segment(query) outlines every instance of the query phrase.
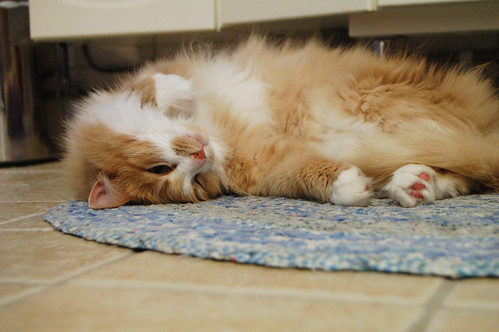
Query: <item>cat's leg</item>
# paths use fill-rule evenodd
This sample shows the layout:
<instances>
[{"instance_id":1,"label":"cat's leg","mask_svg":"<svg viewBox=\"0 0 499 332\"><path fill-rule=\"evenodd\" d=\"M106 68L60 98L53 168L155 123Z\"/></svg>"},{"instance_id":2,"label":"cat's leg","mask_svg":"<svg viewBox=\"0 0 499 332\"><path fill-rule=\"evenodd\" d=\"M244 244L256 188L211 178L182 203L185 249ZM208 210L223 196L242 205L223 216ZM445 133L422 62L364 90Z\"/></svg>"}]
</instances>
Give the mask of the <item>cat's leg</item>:
<instances>
[{"instance_id":1,"label":"cat's leg","mask_svg":"<svg viewBox=\"0 0 499 332\"><path fill-rule=\"evenodd\" d=\"M344 170L339 174L331 189L330 198L330 202L337 205L346 205L367 206L371 202L372 192L370 188L371 179L365 176L357 166L352 166Z\"/></svg>"},{"instance_id":2,"label":"cat's leg","mask_svg":"<svg viewBox=\"0 0 499 332\"><path fill-rule=\"evenodd\" d=\"M308 159L302 162L298 162L299 158L293 158L291 157L286 160L282 161L258 183L249 193L259 195L282 196L294 198L307 198L339 205L348 205L365 206L369 204L372 196L371 185L371 179L366 177L358 167L337 162L322 158L316 158Z\"/></svg>"},{"instance_id":3,"label":"cat's leg","mask_svg":"<svg viewBox=\"0 0 499 332\"><path fill-rule=\"evenodd\" d=\"M157 73L137 82L132 86L132 90L139 93L142 98L142 104L152 105L168 116L177 116L190 117L194 111L195 97L195 92L192 80L180 76L178 75Z\"/></svg>"},{"instance_id":4,"label":"cat's leg","mask_svg":"<svg viewBox=\"0 0 499 332\"><path fill-rule=\"evenodd\" d=\"M341 172L338 176L331 189L330 202L337 205L348 205L365 206L369 205L372 196L372 192L370 188L371 179L366 177L359 168L355 166L351 166L351 167Z\"/></svg>"},{"instance_id":5,"label":"cat's leg","mask_svg":"<svg viewBox=\"0 0 499 332\"><path fill-rule=\"evenodd\" d=\"M389 195L389 197L400 203L403 207L413 207L421 203L431 203L437 200L456 196L460 194L466 194L470 192L472 184L468 179L455 173L440 171L428 166L419 164L408 164L396 170L393 174L391 179L384 189Z\"/></svg>"}]
</instances>

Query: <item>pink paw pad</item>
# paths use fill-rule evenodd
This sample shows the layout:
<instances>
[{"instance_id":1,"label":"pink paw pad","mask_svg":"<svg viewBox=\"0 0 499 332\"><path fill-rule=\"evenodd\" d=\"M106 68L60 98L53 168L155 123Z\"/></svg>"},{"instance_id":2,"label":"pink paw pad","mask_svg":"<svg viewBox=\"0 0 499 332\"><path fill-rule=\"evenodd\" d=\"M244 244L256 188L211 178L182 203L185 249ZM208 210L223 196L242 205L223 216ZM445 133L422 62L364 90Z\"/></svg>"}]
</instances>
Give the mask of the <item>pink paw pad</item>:
<instances>
[{"instance_id":1,"label":"pink paw pad","mask_svg":"<svg viewBox=\"0 0 499 332\"><path fill-rule=\"evenodd\" d=\"M424 172L421 173L417 176L425 181L429 181L430 179L430 177L428 173Z\"/></svg>"},{"instance_id":2,"label":"pink paw pad","mask_svg":"<svg viewBox=\"0 0 499 332\"><path fill-rule=\"evenodd\" d=\"M424 198L423 194L418 190L413 190L412 189L411 194L413 197L421 199Z\"/></svg>"},{"instance_id":3,"label":"pink paw pad","mask_svg":"<svg viewBox=\"0 0 499 332\"><path fill-rule=\"evenodd\" d=\"M426 188L426 186L425 184L421 182L417 182L410 187L412 189L411 194L413 197L421 199L424 198L423 193L422 195L421 190ZM425 172L422 172L422 173L418 175L418 177L425 181L429 181L430 180L430 176Z\"/></svg>"}]
</instances>

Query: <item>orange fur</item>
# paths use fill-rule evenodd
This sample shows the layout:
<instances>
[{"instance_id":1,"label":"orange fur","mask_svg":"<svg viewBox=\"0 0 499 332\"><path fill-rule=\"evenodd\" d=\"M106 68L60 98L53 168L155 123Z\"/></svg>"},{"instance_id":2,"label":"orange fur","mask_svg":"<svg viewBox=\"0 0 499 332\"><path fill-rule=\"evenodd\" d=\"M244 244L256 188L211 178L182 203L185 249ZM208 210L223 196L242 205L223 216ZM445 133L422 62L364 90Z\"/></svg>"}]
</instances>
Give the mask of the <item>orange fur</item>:
<instances>
[{"instance_id":1,"label":"orange fur","mask_svg":"<svg viewBox=\"0 0 499 332\"><path fill-rule=\"evenodd\" d=\"M123 82L117 91L134 91L142 94L142 104L154 105L154 82L150 78L154 73L174 74L192 79L199 92L197 114L184 126L199 138L189 138L190 134L173 140L173 149L178 154L187 156L199 150L206 136L222 141L228 153L217 161L217 167L224 172L212 170L200 173L193 177L194 189L188 195L183 191L179 172L161 177L147 172L147 168L165 160L158 160L158 148L148 143L113 132L103 124L88 128L79 126L78 121L71 122L68 134L66 160L72 181L80 192L86 195L99 172L107 174L137 202L147 203L198 201L215 197L223 192L269 196L273 195L329 201L331 187L342 171L355 164L368 176L374 178L373 187L381 189L395 170L410 163L427 165L442 170L438 175L455 182L458 193L465 194L475 190L499 190L499 102L488 80L482 78L479 70L465 72L457 68L445 70L427 64L424 60L405 57L379 58L363 48L328 49L315 40L299 46L289 42L275 47L261 38L253 37L230 52L214 55L200 53L157 62L149 65ZM237 100L247 98L236 88L240 85L249 89L264 87L258 101L249 98L241 107ZM220 77L225 69L233 82L228 82L226 89ZM211 81L205 77L209 69L220 67ZM212 90L211 83L222 86L221 90ZM240 99L232 101L232 94Z\"/></svg>"}]
</instances>

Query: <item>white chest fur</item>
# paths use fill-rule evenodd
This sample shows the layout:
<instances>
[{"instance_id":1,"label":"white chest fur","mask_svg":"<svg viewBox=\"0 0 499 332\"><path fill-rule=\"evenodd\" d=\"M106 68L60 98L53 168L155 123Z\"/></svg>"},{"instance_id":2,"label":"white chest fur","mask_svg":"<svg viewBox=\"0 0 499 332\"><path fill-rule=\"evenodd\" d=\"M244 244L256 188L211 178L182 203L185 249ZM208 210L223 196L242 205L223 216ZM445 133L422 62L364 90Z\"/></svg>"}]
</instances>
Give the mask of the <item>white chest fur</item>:
<instances>
[{"instance_id":1,"label":"white chest fur","mask_svg":"<svg viewBox=\"0 0 499 332\"><path fill-rule=\"evenodd\" d=\"M352 151L358 147L363 142L369 142L378 132L375 124L368 123L357 117L342 111L339 107L326 100L328 99L320 96L314 96L311 102L311 112L313 117L318 124L319 136L322 145L320 149L325 157L340 161L349 162Z\"/></svg>"},{"instance_id":2,"label":"white chest fur","mask_svg":"<svg viewBox=\"0 0 499 332\"><path fill-rule=\"evenodd\" d=\"M249 127L256 125L267 125L271 123L271 119L270 112L267 105L267 85L259 79L257 73L249 66L242 69L228 59L221 58L204 65L199 69L193 78L195 82L197 93L200 100L207 96L215 97L220 99L229 106L229 110L232 116L244 123Z\"/></svg>"}]
</instances>

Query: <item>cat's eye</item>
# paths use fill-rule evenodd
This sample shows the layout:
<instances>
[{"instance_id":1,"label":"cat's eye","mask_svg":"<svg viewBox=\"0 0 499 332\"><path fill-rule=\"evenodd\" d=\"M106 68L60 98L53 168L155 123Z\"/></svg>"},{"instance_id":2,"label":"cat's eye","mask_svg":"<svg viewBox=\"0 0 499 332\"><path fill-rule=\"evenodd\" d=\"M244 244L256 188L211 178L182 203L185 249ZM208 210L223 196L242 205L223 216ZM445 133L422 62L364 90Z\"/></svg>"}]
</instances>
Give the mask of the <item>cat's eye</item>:
<instances>
[{"instance_id":1,"label":"cat's eye","mask_svg":"<svg viewBox=\"0 0 499 332\"><path fill-rule=\"evenodd\" d=\"M165 165L157 165L147 170L148 172L156 174L161 175L167 174L174 170L175 166Z\"/></svg>"}]
</instances>

